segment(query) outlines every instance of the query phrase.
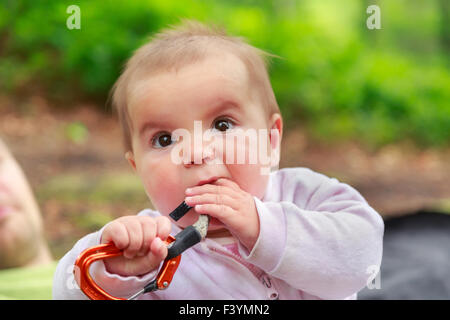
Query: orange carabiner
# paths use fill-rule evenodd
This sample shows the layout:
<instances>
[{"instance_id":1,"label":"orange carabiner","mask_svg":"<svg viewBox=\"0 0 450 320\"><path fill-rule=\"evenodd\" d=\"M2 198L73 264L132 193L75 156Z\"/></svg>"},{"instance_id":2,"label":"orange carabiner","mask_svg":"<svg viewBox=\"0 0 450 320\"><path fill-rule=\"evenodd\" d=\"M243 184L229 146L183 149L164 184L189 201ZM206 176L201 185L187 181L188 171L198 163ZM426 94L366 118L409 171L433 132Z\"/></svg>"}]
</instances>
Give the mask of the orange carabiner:
<instances>
[{"instance_id":1,"label":"orange carabiner","mask_svg":"<svg viewBox=\"0 0 450 320\"><path fill-rule=\"evenodd\" d=\"M75 279L81 290L92 300L126 300L111 295L101 288L92 278L89 272L89 268L92 263L99 260L119 256L123 254L122 250L118 249L113 243L108 243L89 248L82 252L75 262L74 273ZM158 289L161 290L165 289L169 286L181 260L181 254L173 258L165 260L154 282L154 290ZM168 245L176 240L170 234L166 241Z\"/></svg>"}]
</instances>

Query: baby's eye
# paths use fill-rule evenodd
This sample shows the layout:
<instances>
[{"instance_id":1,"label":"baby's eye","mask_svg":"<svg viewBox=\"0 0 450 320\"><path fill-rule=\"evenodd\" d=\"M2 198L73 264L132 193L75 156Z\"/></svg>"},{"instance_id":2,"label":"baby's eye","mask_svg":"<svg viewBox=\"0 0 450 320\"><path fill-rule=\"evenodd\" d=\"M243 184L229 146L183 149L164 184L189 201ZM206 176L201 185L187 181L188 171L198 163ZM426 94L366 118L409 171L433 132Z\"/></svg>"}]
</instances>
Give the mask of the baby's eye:
<instances>
[{"instance_id":1,"label":"baby's eye","mask_svg":"<svg viewBox=\"0 0 450 320\"><path fill-rule=\"evenodd\" d=\"M166 132L161 132L163 133L156 134L152 139L152 146L154 146L156 148L164 148L172 144L173 142L171 138L171 134L170 134Z\"/></svg>"},{"instance_id":2,"label":"baby's eye","mask_svg":"<svg viewBox=\"0 0 450 320\"><path fill-rule=\"evenodd\" d=\"M233 126L233 121L232 121L228 119L219 119L214 122L214 128L218 130L223 132L228 130L232 128Z\"/></svg>"}]
</instances>

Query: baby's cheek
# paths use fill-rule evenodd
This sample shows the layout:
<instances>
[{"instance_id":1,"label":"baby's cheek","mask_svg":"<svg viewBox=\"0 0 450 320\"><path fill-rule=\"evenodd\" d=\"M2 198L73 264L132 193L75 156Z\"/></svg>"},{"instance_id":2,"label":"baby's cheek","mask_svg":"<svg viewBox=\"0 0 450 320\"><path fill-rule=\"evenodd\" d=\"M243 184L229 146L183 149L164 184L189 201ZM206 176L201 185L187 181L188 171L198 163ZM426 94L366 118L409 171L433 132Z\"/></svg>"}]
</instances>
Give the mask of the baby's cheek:
<instances>
[{"instance_id":1,"label":"baby's cheek","mask_svg":"<svg viewBox=\"0 0 450 320\"><path fill-rule=\"evenodd\" d=\"M229 168L232 173L233 177L236 177L236 181L239 185L241 189L260 199L264 196L266 189L269 177L268 175L261 174L261 166L252 164L247 164L243 165L233 165L233 168Z\"/></svg>"},{"instance_id":2,"label":"baby's cheek","mask_svg":"<svg viewBox=\"0 0 450 320\"><path fill-rule=\"evenodd\" d=\"M184 190L178 186L180 186L179 180L175 177L170 177L167 175L161 175L158 180L161 183L157 184L152 182L148 189L147 193L155 209L163 215L168 216L175 208L179 206L184 199ZM191 210L191 213L185 216L177 222L172 221L177 225L184 228L194 223L198 219L198 215L193 214L193 210Z\"/></svg>"},{"instance_id":3,"label":"baby's cheek","mask_svg":"<svg viewBox=\"0 0 450 320\"><path fill-rule=\"evenodd\" d=\"M141 177L147 194L155 208L162 213L171 211L172 206L177 202L176 196L180 193L176 188L179 184L179 180L175 173L176 171L166 167L163 161L156 163L148 163L146 167L141 173Z\"/></svg>"},{"instance_id":4,"label":"baby's cheek","mask_svg":"<svg viewBox=\"0 0 450 320\"><path fill-rule=\"evenodd\" d=\"M175 193L174 186L176 186L176 182L171 179L167 176L157 178L159 179L149 180L147 183L148 187L147 188L147 193L152 202L156 209L162 213L169 211L172 203L175 202L174 195Z\"/></svg>"},{"instance_id":5,"label":"baby's cheek","mask_svg":"<svg viewBox=\"0 0 450 320\"><path fill-rule=\"evenodd\" d=\"M222 150L224 162L228 164L240 164L263 165L270 166L271 159L270 158L270 139L269 141L267 130L258 130L250 128L244 128L243 131L236 130L230 134L224 135L221 141L217 145L218 149Z\"/></svg>"},{"instance_id":6,"label":"baby's cheek","mask_svg":"<svg viewBox=\"0 0 450 320\"><path fill-rule=\"evenodd\" d=\"M233 150L226 148L226 154L230 160L233 157L229 156L234 154L234 160L231 162L227 161L227 166L230 173L233 178L243 190L261 199L264 195L268 181L268 175L261 173L265 170L261 170L266 167L265 163L269 163L267 158L267 154L263 144L259 145L259 139L253 140L247 137L245 139L241 138L234 141ZM230 143L228 139L226 143ZM262 150L259 146L263 146Z\"/></svg>"}]
</instances>

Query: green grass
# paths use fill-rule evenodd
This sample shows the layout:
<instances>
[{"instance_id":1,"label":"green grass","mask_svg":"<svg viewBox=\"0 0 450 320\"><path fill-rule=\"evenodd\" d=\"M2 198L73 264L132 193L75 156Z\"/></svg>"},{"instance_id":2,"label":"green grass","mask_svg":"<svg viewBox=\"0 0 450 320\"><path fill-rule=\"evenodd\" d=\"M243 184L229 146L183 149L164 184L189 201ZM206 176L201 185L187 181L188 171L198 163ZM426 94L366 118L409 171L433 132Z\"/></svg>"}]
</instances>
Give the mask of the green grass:
<instances>
[{"instance_id":1,"label":"green grass","mask_svg":"<svg viewBox=\"0 0 450 320\"><path fill-rule=\"evenodd\" d=\"M47 300L52 299L52 289L53 277L56 266L56 262L55 262L42 266L23 268L18 268L2 270L0 272L0 299L3 300L7 299L22 300Z\"/></svg>"},{"instance_id":2,"label":"green grass","mask_svg":"<svg viewBox=\"0 0 450 320\"><path fill-rule=\"evenodd\" d=\"M102 175L80 174L67 174L55 176L38 188L37 193L37 197L42 201L46 201L51 199L66 203L66 204L83 203L91 205L112 204L120 204L134 206L139 205L148 206L149 202L142 185L141 181L133 174L122 173L114 174L109 173Z\"/></svg>"},{"instance_id":3,"label":"green grass","mask_svg":"<svg viewBox=\"0 0 450 320\"><path fill-rule=\"evenodd\" d=\"M439 201L434 205L433 204L432 209L436 210L438 212L447 213L445 214L450 214L450 198L446 198L448 199L443 199Z\"/></svg>"}]
</instances>

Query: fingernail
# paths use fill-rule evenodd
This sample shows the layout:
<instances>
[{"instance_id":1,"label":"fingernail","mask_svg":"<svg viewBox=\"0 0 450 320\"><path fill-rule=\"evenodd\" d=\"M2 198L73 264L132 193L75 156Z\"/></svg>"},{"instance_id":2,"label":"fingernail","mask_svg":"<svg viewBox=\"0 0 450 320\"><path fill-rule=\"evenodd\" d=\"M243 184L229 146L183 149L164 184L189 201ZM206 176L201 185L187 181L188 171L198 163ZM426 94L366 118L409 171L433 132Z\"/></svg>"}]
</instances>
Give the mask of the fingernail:
<instances>
[{"instance_id":1,"label":"fingernail","mask_svg":"<svg viewBox=\"0 0 450 320\"><path fill-rule=\"evenodd\" d=\"M195 210L201 210L203 207L203 205L195 205Z\"/></svg>"},{"instance_id":2,"label":"fingernail","mask_svg":"<svg viewBox=\"0 0 450 320\"><path fill-rule=\"evenodd\" d=\"M192 199L192 197L186 197L184 201L186 202L187 205L189 201L190 202Z\"/></svg>"},{"instance_id":3,"label":"fingernail","mask_svg":"<svg viewBox=\"0 0 450 320\"><path fill-rule=\"evenodd\" d=\"M185 191L186 195L187 194L192 192L192 189L191 188L187 188Z\"/></svg>"}]
</instances>

